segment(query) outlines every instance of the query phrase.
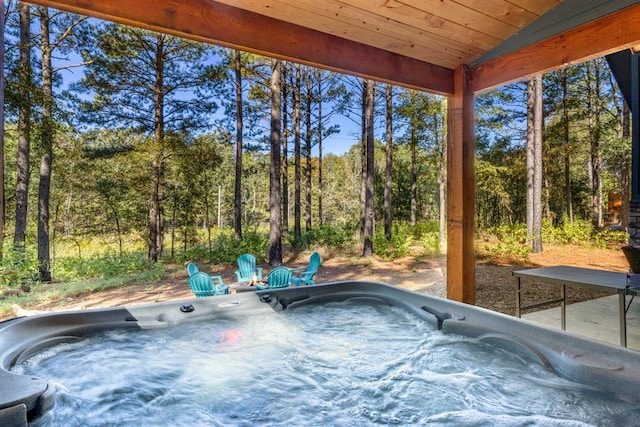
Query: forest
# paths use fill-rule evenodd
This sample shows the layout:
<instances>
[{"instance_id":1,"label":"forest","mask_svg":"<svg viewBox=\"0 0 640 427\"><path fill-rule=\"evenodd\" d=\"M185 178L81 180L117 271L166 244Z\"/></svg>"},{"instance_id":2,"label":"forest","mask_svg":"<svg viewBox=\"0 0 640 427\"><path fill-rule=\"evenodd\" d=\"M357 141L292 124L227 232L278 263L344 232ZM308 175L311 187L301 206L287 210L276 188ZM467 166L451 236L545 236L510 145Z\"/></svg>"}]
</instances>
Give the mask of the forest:
<instances>
[{"instance_id":1,"label":"forest","mask_svg":"<svg viewBox=\"0 0 640 427\"><path fill-rule=\"evenodd\" d=\"M404 256L416 246L428 254L442 253L446 247L445 223L447 108L444 97L177 38L14 1L4 2L3 123L0 159L3 177L0 190L1 288L19 284L103 277L145 269L156 271L163 262L203 259L216 263L231 263L245 251L274 266L282 263L285 254L318 245L334 248L359 247L359 255ZM538 242L624 242L626 233L610 231L612 223L624 231L627 223L631 147L629 112L604 59L596 59L476 96L476 228L479 242L494 241L491 250L524 256L543 247L532 243L531 223L537 223ZM540 140L535 169L531 167L531 137L537 127ZM346 149L339 153L327 151L327 143L339 135ZM537 209L532 209L527 193L537 181Z\"/></svg>"}]
</instances>

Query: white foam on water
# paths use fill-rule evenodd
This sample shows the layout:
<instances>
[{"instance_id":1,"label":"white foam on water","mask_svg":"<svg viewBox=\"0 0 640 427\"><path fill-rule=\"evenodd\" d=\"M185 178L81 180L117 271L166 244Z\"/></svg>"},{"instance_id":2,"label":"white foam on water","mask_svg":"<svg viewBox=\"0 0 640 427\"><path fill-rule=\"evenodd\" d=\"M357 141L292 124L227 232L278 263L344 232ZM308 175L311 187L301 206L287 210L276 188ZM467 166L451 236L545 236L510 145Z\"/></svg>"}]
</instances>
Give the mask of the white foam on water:
<instances>
[{"instance_id":1,"label":"white foam on water","mask_svg":"<svg viewBox=\"0 0 640 427\"><path fill-rule=\"evenodd\" d=\"M170 425L175 426L334 425L357 426L375 425L484 426L603 426L640 425L640 404L560 378L544 367L474 339L442 334L402 309L357 301L305 306L275 314L183 324L166 330L137 331L121 330L102 333L81 342L59 345L41 352L15 368L15 372L43 377L58 387L55 407L32 424L36 426L81 425Z\"/></svg>"}]
</instances>

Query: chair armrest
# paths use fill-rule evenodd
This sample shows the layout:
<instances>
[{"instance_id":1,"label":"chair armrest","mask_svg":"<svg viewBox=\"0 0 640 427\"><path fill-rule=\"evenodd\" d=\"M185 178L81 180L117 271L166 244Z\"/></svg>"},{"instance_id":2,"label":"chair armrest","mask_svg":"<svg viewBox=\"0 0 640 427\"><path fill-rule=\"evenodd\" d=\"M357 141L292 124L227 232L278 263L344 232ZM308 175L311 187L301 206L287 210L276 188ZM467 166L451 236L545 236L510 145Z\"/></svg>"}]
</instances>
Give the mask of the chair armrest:
<instances>
[{"instance_id":1,"label":"chair armrest","mask_svg":"<svg viewBox=\"0 0 640 427\"><path fill-rule=\"evenodd\" d=\"M311 278L318 272L315 270L311 271L307 271L300 273L299 278L302 279L306 279Z\"/></svg>"},{"instance_id":2,"label":"chair armrest","mask_svg":"<svg viewBox=\"0 0 640 427\"><path fill-rule=\"evenodd\" d=\"M262 280L262 276L263 268L261 267L256 267L257 277L258 275L258 280Z\"/></svg>"},{"instance_id":3,"label":"chair armrest","mask_svg":"<svg viewBox=\"0 0 640 427\"><path fill-rule=\"evenodd\" d=\"M211 277L214 284L215 285L224 285L224 283L221 275L212 275L209 277Z\"/></svg>"},{"instance_id":4,"label":"chair armrest","mask_svg":"<svg viewBox=\"0 0 640 427\"><path fill-rule=\"evenodd\" d=\"M299 267L295 268L291 268L289 269L292 273L295 272L302 271L306 269L306 267Z\"/></svg>"},{"instance_id":5,"label":"chair armrest","mask_svg":"<svg viewBox=\"0 0 640 427\"><path fill-rule=\"evenodd\" d=\"M241 274L239 270L237 270L236 269L235 274L237 278L237 281L241 282L243 281L242 278Z\"/></svg>"}]
</instances>

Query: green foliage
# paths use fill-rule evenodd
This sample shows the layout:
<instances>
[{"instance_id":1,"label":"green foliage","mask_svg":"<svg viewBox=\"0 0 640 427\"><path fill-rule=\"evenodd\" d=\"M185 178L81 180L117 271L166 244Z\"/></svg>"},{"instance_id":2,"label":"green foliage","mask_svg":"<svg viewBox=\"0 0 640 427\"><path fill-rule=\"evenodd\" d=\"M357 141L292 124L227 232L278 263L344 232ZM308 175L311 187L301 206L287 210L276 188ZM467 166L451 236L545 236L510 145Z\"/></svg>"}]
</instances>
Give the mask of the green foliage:
<instances>
[{"instance_id":1,"label":"green foliage","mask_svg":"<svg viewBox=\"0 0 640 427\"><path fill-rule=\"evenodd\" d=\"M352 230L334 225L327 224L323 224L312 229L311 233L313 242L317 244L333 248L339 248L350 242L352 238Z\"/></svg>"},{"instance_id":2,"label":"green foliage","mask_svg":"<svg viewBox=\"0 0 640 427\"><path fill-rule=\"evenodd\" d=\"M525 243L527 240L527 233L526 224L520 223L514 224L503 224L499 226L490 228L491 233L497 238L502 241L507 241L507 240L520 243Z\"/></svg>"},{"instance_id":3,"label":"green foliage","mask_svg":"<svg viewBox=\"0 0 640 427\"><path fill-rule=\"evenodd\" d=\"M7 246L3 253L3 257L0 266L0 288L12 288L17 289L24 285L29 285L37 281L38 275L38 262L35 249L30 246L23 250L15 250L8 245L4 245Z\"/></svg>"},{"instance_id":4,"label":"green foliage","mask_svg":"<svg viewBox=\"0 0 640 427\"><path fill-rule=\"evenodd\" d=\"M588 244L592 243L592 236L594 232L594 226L588 221L579 219L575 219L572 223L565 218L560 226L554 227L549 220L543 220L542 235L543 242L562 244Z\"/></svg>"},{"instance_id":5,"label":"green foliage","mask_svg":"<svg viewBox=\"0 0 640 427\"><path fill-rule=\"evenodd\" d=\"M528 262L532 250L530 245L526 245L518 241L516 238L508 236L502 241L492 244L484 244L481 249L485 251L487 256L495 258L504 258L520 262Z\"/></svg>"},{"instance_id":6,"label":"green foliage","mask_svg":"<svg viewBox=\"0 0 640 427\"><path fill-rule=\"evenodd\" d=\"M432 232L427 232L422 234L421 240L422 246L424 250L427 255L435 255L439 254L440 250L439 248L440 244L439 240L439 232L435 232L431 231Z\"/></svg>"},{"instance_id":7,"label":"green foliage","mask_svg":"<svg viewBox=\"0 0 640 427\"><path fill-rule=\"evenodd\" d=\"M629 236L627 232L620 230L614 230L604 229L606 230L601 230L595 233L593 237L594 244L598 247L605 248L611 245L623 245L628 242Z\"/></svg>"},{"instance_id":8,"label":"green foliage","mask_svg":"<svg viewBox=\"0 0 640 427\"><path fill-rule=\"evenodd\" d=\"M301 239L295 239L292 233L289 238L289 243L294 249L301 250L307 249L313 246L323 246L334 249L339 249L343 248L352 241L353 231L351 228L328 224L322 224L303 234Z\"/></svg>"},{"instance_id":9,"label":"green foliage","mask_svg":"<svg viewBox=\"0 0 640 427\"><path fill-rule=\"evenodd\" d=\"M439 222L434 220L429 221L417 221L415 225L412 228L412 233L415 239L420 239L426 235L432 233L439 233Z\"/></svg>"},{"instance_id":10,"label":"green foliage","mask_svg":"<svg viewBox=\"0 0 640 427\"><path fill-rule=\"evenodd\" d=\"M494 258L506 259L518 262L527 262L532 251L531 246L527 244L527 232L526 225L521 223L514 224L505 224L489 229L489 234L486 238L483 244L479 245L478 250L479 255Z\"/></svg>"},{"instance_id":11,"label":"green foliage","mask_svg":"<svg viewBox=\"0 0 640 427\"><path fill-rule=\"evenodd\" d=\"M547 219L543 220L542 237L543 242L560 245L584 245L602 248L612 245L618 245L626 243L628 236L626 232L617 230L607 230L595 231L591 222L580 219L575 219L572 224L567 218L563 218L559 226L555 226ZM527 243L527 233L525 224L518 223L513 225L503 225L491 228L487 237L485 238L486 242L480 245L480 253L490 257L507 258L522 262L528 261L531 248Z\"/></svg>"},{"instance_id":12,"label":"green foliage","mask_svg":"<svg viewBox=\"0 0 640 427\"><path fill-rule=\"evenodd\" d=\"M211 250L209 249L205 239L200 236L198 243L179 256L179 261L183 261L195 259L205 259L212 263L235 263L238 257L245 253L250 253L254 255L259 263L267 261L268 237L267 233L256 230L244 230L243 237L240 241L235 240L234 234L233 230L229 229L220 230L216 229L212 237Z\"/></svg>"},{"instance_id":13,"label":"green foliage","mask_svg":"<svg viewBox=\"0 0 640 427\"><path fill-rule=\"evenodd\" d=\"M373 238L374 252L385 260L388 261L406 256L410 253L410 248L414 240L413 229L407 225L400 225L394 224L391 240L387 239L382 229L378 228Z\"/></svg>"},{"instance_id":14,"label":"green foliage","mask_svg":"<svg viewBox=\"0 0 640 427\"><path fill-rule=\"evenodd\" d=\"M105 279L143 271L152 272L157 281L162 275L163 271L162 264L148 261L146 253L142 252L130 252L128 253L109 253L93 256L86 258L70 257L58 258L53 269L53 275L57 280L66 281L75 281L93 278L98 278Z\"/></svg>"}]
</instances>

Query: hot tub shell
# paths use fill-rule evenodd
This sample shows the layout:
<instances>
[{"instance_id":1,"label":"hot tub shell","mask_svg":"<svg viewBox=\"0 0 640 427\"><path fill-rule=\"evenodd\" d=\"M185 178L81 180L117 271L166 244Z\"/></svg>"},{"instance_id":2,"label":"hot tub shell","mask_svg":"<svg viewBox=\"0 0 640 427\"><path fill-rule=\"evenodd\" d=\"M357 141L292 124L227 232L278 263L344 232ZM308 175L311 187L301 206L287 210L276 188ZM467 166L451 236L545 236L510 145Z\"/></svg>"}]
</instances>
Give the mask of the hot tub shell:
<instances>
[{"instance_id":1,"label":"hot tub shell","mask_svg":"<svg viewBox=\"0 0 640 427\"><path fill-rule=\"evenodd\" d=\"M311 286L262 291L134 306L79 311L57 312L13 319L0 324L0 425L27 425L28 420L39 416L52 407L55 389L44 379L9 372L12 367L46 348L59 343L76 341L99 331L120 328L148 329L169 327L179 323L222 317L230 317L285 310L298 305L354 299L371 299L408 310L443 332L473 337L513 352L529 360L543 365L572 381L593 386L606 391L640 390L640 352L588 339L572 334L544 327L519 319L477 307L429 296L381 283L350 281Z\"/></svg>"}]
</instances>

